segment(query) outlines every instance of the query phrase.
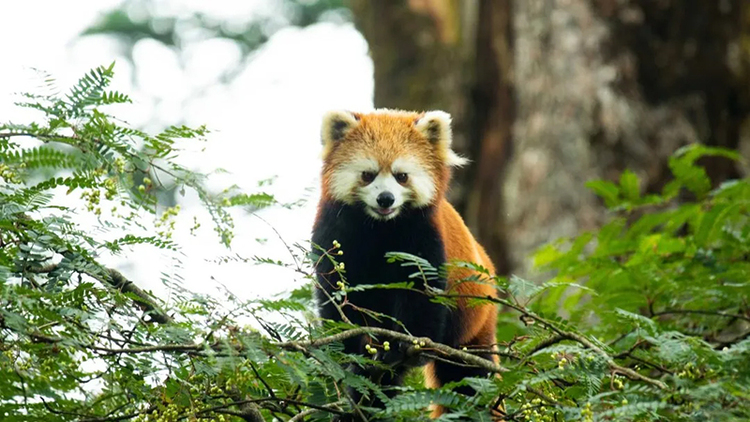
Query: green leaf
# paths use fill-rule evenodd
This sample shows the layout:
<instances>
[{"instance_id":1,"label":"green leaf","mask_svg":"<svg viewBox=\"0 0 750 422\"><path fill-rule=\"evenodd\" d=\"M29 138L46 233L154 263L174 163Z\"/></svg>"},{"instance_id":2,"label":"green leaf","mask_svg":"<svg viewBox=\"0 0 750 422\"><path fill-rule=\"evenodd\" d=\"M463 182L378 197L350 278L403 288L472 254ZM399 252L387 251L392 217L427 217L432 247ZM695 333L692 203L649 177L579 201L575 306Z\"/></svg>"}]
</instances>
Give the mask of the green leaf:
<instances>
[{"instance_id":1,"label":"green leaf","mask_svg":"<svg viewBox=\"0 0 750 422\"><path fill-rule=\"evenodd\" d=\"M599 180L595 180L589 181L584 184L604 200L607 207L613 207L619 204L620 195L621 191L620 187L609 181Z\"/></svg>"},{"instance_id":2,"label":"green leaf","mask_svg":"<svg viewBox=\"0 0 750 422\"><path fill-rule=\"evenodd\" d=\"M707 246L712 242L716 240L722 229L730 218L734 217L738 213L742 206L747 206L747 204L739 203L722 203L714 206L702 216L694 237L696 245L703 247Z\"/></svg>"},{"instance_id":3,"label":"green leaf","mask_svg":"<svg viewBox=\"0 0 750 422\"><path fill-rule=\"evenodd\" d=\"M620 189L624 197L629 201L634 202L638 200L640 196L640 192L639 181L638 177L633 172L629 170L625 170L621 175L620 180Z\"/></svg>"},{"instance_id":4,"label":"green leaf","mask_svg":"<svg viewBox=\"0 0 750 422\"><path fill-rule=\"evenodd\" d=\"M692 144L679 149L669 160L669 166L678 183L684 186L700 198L705 197L711 187L711 183L705 170L695 164L698 159L705 156L719 156L734 160L738 160L739 156L736 152L720 148L712 147L708 147L698 144Z\"/></svg>"}]
</instances>

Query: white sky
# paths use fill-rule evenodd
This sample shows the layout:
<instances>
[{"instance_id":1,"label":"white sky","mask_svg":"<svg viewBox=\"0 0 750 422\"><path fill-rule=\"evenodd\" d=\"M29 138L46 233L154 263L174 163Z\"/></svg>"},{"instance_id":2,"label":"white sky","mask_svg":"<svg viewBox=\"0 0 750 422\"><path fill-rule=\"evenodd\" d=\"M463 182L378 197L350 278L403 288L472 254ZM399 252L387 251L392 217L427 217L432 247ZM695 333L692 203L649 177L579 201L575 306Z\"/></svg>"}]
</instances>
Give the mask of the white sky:
<instances>
[{"instance_id":1,"label":"white sky","mask_svg":"<svg viewBox=\"0 0 750 422\"><path fill-rule=\"evenodd\" d=\"M118 5L120 0L28 1L0 1L0 50L5 58L0 66L0 121L25 121L35 116L14 106L14 93L32 89L41 82L30 68L35 67L51 73L65 90L87 70L117 60L114 88L131 95L135 104L117 108L116 115L128 121L132 126L155 131L168 124L207 125L212 130L205 151L187 154L181 162L198 171L207 172L220 167L231 173L212 179L212 188L236 184L246 193L257 192L257 181L278 176L268 191L287 201L308 197L308 205L296 210L268 209L259 214L278 230L287 243L304 242L309 238L317 200L319 165L319 121L324 112L333 108L364 110L372 108L372 64L367 54L367 43L351 24L320 23L304 29L288 28L276 33L244 71L229 85L220 85L214 80L224 69L239 60L239 50L230 42L213 39L191 45L181 57L155 40L140 41L134 48L135 69L121 54L115 40L102 36L77 39L77 35L101 14ZM268 296L289 288L302 281L289 270L249 264L216 265L206 261L235 252L245 257L256 255L289 260L283 245L265 222L237 211L236 236L232 252L221 248L205 214L199 214L203 225L197 237L180 236L175 239L184 247L182 276L188 289L208 293L216 290L218 280L241 298ZM139 247L123 256L106 260L142 287L167 296L159 279L161 271L171 271L171 258L149 247ZM156 3L165 10L187 13L198 11L242 23L255 11L268 6L268 1L163 1ZM177 233L187 233L195 214L201 212L194 197L179 198L183 211L177 225ZM256 242L257 237L269 239L266 245ZM68 200L78 201L79 193ZM107 239L118 237L108 233Z\"/></svg>"}]
</instances>

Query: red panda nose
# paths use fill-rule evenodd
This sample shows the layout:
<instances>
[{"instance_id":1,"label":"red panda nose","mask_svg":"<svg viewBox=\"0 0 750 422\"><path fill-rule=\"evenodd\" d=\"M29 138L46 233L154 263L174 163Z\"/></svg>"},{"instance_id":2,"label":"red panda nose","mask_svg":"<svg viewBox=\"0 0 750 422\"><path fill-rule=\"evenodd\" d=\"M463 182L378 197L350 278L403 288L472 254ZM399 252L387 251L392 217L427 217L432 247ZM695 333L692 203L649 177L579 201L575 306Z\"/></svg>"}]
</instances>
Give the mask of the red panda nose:
<instances>
[{"instance_id":1,"label":"red panda nose","mask_svg":"<svg viewBox=\"0 0 750 422\"><path fill-rule=\"evenodd\" d=\"M377 202L379 206L383 208L387 208L391 206L395 202L395 198L391 192L386 191L381 193L380 193L377 198Z\"/></svg>"}]
</instances>

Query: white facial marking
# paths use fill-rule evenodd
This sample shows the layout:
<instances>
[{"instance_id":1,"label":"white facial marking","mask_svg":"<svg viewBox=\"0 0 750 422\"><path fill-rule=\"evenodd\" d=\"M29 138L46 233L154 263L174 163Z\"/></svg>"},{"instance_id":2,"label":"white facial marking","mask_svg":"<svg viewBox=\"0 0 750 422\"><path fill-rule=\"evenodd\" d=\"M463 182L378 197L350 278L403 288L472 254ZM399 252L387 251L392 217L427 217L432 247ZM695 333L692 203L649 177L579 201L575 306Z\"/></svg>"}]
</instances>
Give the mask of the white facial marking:
<instances>
[{"instance_id":1,"label":"white facial marking","mask_svg":"<svg viewBox=\"0 0 750 422\"><path fill-rule=\"evenodd\" d=\"M424 167L420 164L416 158L412 157L399 157L392 163L392 173L396 174L402 172L408 174L408 179L407 186L410 186L414 205L420 207L428 205L432 200L436 192L436 187L432 177Z\"/></svg>"},{"instance_id":2,"label":"white facial marking","mask_svg":"<svg viewBox=\"0 0 750 422\"><path fill-rule=\"evenodd\" d=\"M332 174L330 186L332 196L336 199L350 204L354 202L356 198L352 195L356 187L360 184L361 176L363 172L370 172L377 173L379 170L378 162L373 159L369 158L357 158L346 163L338 167Z\"/></svg>"},{"instance_id":3,"label":"white facial marking","mask_svg":"<svg viewBox=\"0 0 750 422\"><path fill-rule=\"evenodd\" d=\"M409 198L409 189L399 184L393 175L382 171L371 183L360 188L358 194L362 202L366 205L365 209L367 214L377 219L387 220L393 218L398 215L402 206ZM390 192L394 198L394 202L388 209L388 214L379 213L377 210L382 210L377 201L378 196L385 192Z\"/></svg>"},{"instance_id":4,"label":"white facial marking","mask_svg":"<svg viewBox=\"0 0 750 422\"><path fill-rule=\"evenodd\" d=\"M370 216L379 220L389 220L394 218L398 215L405 204L410 203L416 207L427 206L434 198L437 188L430 173L415 157L407 156L395 159L389 169L381 169L377 161L371 158L363 157L356 158L338 166L331 176L330 187L331 195L336 199L352 205L358 201L363 202L365 211ZM393 203L385 209L378 204L378 197L386 191L393 195ZM369 184L363 184L362 175L365 171L377 175ZM405 173L408 178L403 185L398 182L395 175L399 173Z\"/></svg>"}]
</instances>

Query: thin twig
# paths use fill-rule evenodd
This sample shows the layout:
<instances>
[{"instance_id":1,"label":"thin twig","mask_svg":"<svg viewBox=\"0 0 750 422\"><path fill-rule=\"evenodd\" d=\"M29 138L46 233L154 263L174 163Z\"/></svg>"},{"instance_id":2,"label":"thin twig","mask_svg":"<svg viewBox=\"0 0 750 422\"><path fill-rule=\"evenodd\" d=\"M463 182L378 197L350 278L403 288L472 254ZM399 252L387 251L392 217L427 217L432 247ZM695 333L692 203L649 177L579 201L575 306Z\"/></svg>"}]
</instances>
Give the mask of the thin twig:
<instances>
[{"instance_id":1,"label":"thin twig","mask_svg":"<svg viewBox=\"0 0 750 422\"><path fill-rule=\"evenodd\" d=\"M561 329L545 319L529 311L524 307L518 305L506 300L490 296L446 294L437 296L452 298L466 298L481 299L504 305L517 311L548 329L552 331L560 337L576 341L604 358L611 370L627 376L632 379L636 379L655 386L664 390L668 389L667 385L661 381L650 378L639 373L629 368L617 364L611 356L587 338L577 333Z\"/></svg>"},{"instance_id":2,"label":"thin twig","mask_svg":"<svg viewBox=\"0 0 750 422\"><path fill-rule=\"evenodd\" d=\"M673 309L653 313L652 317L653 316L658 316L674 314L698 314L712 316L718 316L730 318L741 319L750 322L750 317L740 314L732 314L722 311L701 310L687 309Z\"/></svg>"},{"instance_id":3,"label":"thin twig","mask_svg":"<svg viewBox=\"0 0 750 422\"><path fill-rule=\"evenodd\" d=\"M124 277L119 271L112 269L104 269L105 273L103 274L90 271L83 271L83 273L106 285L113 287L124 293L134 295L133 301L145 312L149 315L151 321L161 324L173 323L174 319L162 310L153 297L153 296L139 288L136 284ZM58 264L51 264L40 268L30 268L26 270L33 273L45 273L54 270ZM69 251L62 254L67 257L73 256Z\"/></svg>"},{"instance_id":4,"label":"thin twig","mask_svg":"<svg viewBox=\"0 0 750 422\"><path fill-rule=\"evenodd\" d=\"M320 409L315 408L311 408L299 413L288 420L287 422L300 422L304 420L304 418L311 415L323 411ZM338 401L322 406L330 409L340 410L339 406L344 403L342 401Z\"/></svg>"},{"instance_id":5,"label":"thin twig","mask_svg":"<svg viewBox=\"0 0 750 422\"><path fill-rule=\"evenodd\" d=\"M546 348L556 344L567 339L565 337L558 335L549 338L539 343L529 351L528 351L527 355L530 356Z\"/></svg>"},{"instance_id":6,"label":"thin twig","mask_svg":"<svg viewBox=\"0 0 750 422\"><path fill-rule=\"evenodd\" d=\"M264 386L268 392L270 396L275 398L276 396L273 390L267 382L260 375L252 361L248 360L247 362L248 362L253 372L258 379Z\"/></svg>"},{"instance_id":7,"label":"thin twig","mask_svg":"<svg viewBox=\"0 0 750 422\"><path fill-rule=\"evenodd\" d=\"M557 407L561 407L561 404L557 401L553 399L548 396L543 392L542 391L530 386L526 386L526 390L536 395L551 405Z\"/></svg>"},{"instance_id":8,"label":"thin twig","mask_svg":"<svg viewBox=\"0 0 750 422\"><path fill-rule=\"evenodd\" d=\"M117 422L125 420L132 419L142 414L148 413L149 411L139 412L132 413L116 416L95 417L87 418L82 418L78 420L81 422Z\"/></svg>"}]
</instances>

